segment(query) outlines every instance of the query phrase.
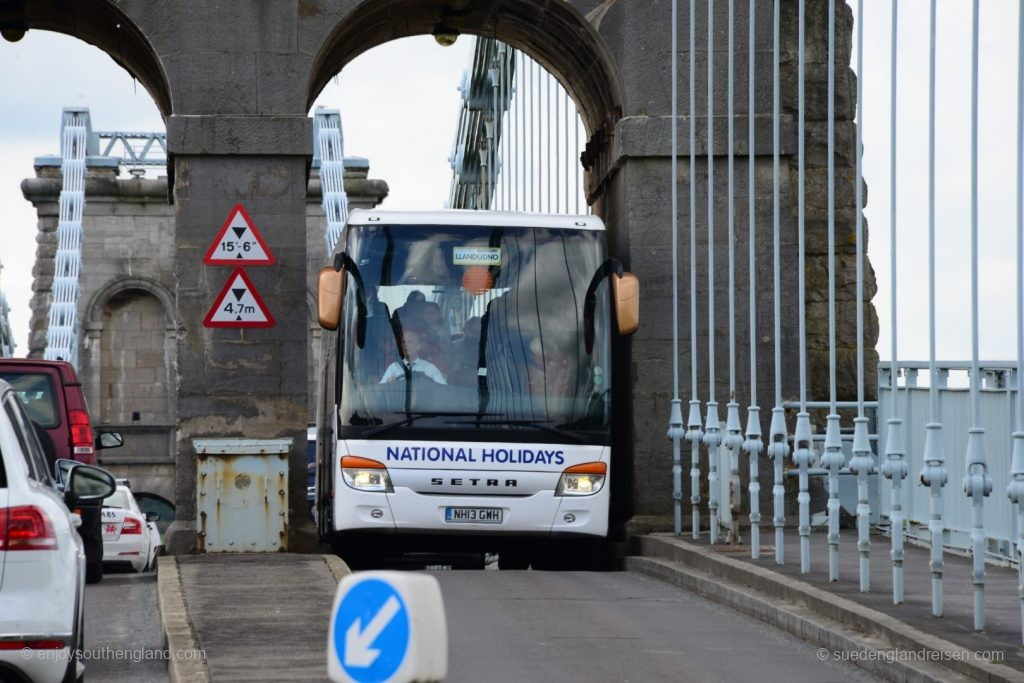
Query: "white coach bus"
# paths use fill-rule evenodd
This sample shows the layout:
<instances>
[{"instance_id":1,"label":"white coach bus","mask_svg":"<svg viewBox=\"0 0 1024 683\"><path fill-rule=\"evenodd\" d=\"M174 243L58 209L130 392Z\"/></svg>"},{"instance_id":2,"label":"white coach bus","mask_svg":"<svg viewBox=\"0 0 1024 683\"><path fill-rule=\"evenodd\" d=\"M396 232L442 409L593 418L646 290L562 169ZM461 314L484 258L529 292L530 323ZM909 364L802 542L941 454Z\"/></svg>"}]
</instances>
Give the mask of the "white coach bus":
<instances>
[{"instance_id":1,"label":"white coach bus","mask_svg":"<svg viewBox=\"0 0 1024 683\"><path fill-rule=\"evenodd\" d=\"M318 316L324 333L320 365L315 516L322 537L354 566L372 564L385 556L427 550L498 552L500 568L564 566L568 548L577 559L590 556L579 548L597 546L608 536L611 490L616 484L611 451L612 409L611 363L614 334L631 335L638 325L639 288L636 278L607 256L605 229L598 217L464 211L414 212L353 211L339 240L333 267L323 268L318 277Z\"/></svg>"}]
</instances>

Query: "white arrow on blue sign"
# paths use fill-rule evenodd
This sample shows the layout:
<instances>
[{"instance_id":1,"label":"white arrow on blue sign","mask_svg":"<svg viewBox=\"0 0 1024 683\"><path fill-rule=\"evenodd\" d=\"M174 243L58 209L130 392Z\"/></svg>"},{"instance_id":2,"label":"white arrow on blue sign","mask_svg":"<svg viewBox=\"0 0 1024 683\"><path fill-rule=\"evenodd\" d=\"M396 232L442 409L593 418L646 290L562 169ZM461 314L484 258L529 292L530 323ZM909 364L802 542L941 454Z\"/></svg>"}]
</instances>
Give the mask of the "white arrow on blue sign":
<instances>
[{"instance_id":1,"label":"white arrow on blue sign","mask_svg":"<svg viewBox=\"0 0 1024 683\"><path fill-rule=\"evenodd\" d=\"M447 674L447 636L445 618L439 584L433 576L403 572L361 572L345 576L339 584L332 611L328 641L328 673L331 680L364 683L372 681L442 681Z\"/></svg>"}]
</instances>

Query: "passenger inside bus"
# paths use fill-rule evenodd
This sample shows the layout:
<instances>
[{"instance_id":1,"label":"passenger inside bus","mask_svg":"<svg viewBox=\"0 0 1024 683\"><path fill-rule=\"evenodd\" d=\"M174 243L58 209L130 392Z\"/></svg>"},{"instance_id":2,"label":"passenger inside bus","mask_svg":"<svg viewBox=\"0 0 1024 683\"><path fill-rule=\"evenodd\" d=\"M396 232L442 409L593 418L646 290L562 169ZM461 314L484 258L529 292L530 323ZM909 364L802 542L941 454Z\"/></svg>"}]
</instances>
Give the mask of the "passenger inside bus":
<instances>
[{"instance_id":1,"label":"passenger inside bus","mask_svg":"<svg viewBox=\"0 0 1024 683\"><path fill-rule=\"evenodd\" d=\"M481 317L472 317L466 321L461 338L454 341L452 345L454 362L450 376L454 384L473 386L477 385L479 373L479 347L481 335Z\"/></svg>"}]
</instances>

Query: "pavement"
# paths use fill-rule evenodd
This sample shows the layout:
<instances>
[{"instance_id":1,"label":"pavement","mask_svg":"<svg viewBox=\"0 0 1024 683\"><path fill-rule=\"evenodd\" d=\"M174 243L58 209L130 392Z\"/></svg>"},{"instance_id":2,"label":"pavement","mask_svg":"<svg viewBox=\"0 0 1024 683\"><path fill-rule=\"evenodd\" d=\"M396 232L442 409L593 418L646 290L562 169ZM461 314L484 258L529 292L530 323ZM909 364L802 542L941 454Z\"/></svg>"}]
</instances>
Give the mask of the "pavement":
<instances>
[{"instance_id":1,"label":"pavement","mask_svg":"<svg viewBox=\"0 0 1024 683\"><path fill-rule=\"evenodd\" d=\"M905 592L903 604L892 604L892 568L889 537L875 533L871 540L871 592L860 593L856 534L846 531L841 536L838 583L828 581L827 534L815 531L811 537L811 569L806 575L800 572L799 536L794 529L786 529L783 565L775 564L774 546L762 545L760 560L751 560L749 545L709 545L706 534L695 542L688 532L678 538L671 534L651 534L639 538L640 557L629 558L627 566L685 586L790 631L799 631L812 642L863 651L874 649L882 662L882 653L890 653L928 651L949 670L975 680L1024 680L1024 650L1021 646L1021 618L1016 569L987 565L986 590L986 626L983 632L973 631L971 559L946 553L944 579L944 617L931 616L931 579L929 550L909 545L905 548L904 572ZM877 666L877 673L892 680L945 678L941 669L910 662L899 675L888 676L884 669L895 671L892 666ZM775 540L771 527L762 529L762 540ZM979 659L971 653L999 653Z\"/></svg>"},{"instance_id":2,"label":"pavement","mask_svg":"<svg viewBox=\"0 0 1024 683\"><path fill-rule=\"evenodd\" d=\"M169 650L201 650L202 658L171 660L170 681L326 680L325 652L329 614L337 583L349 568L334 555L260 554L224 554L160 557L158 587L161 613L167 635Z\"/></svg>"}]
</instances>

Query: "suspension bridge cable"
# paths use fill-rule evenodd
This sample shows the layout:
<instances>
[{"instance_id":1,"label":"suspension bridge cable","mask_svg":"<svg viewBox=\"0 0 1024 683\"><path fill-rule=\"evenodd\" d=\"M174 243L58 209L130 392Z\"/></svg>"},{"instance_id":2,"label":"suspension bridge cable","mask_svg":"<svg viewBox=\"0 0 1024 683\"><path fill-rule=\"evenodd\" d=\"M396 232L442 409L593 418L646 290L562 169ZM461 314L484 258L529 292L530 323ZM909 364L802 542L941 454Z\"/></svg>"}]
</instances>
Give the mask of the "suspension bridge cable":
<instances>
[{"instance_id":1,"label":"suspension bridge cable","mask_svg":"<svg viewBox=\"0 0 1024 683\"><path fill-rule=\"evenodd\" d=\"M682 474L681 457L682 419L679 389L678 278L678 0L672 0L671 7L671 119L672 123L671 138L671 195L672 263L672 350L673 372L673 398L670 404L670 414L668 436L672 441L672 465L674 534L678 537L682 532L681 502L682 498L681 480Z\"/></svg>"},{"instance_id":2,"label":"suspension bridge cable","mask_svg":"<svg viewBox=\"0 0 1024 683\"><path fill-rule=\"evenodd\" d=\"M729 520L730 542L738 542L738 526L737 522L739 489L739 452L744 440L741 431L739 405L736 401L736 345L735 322L735 276L734 143L734 0L728 0L728 68L727 87L728 123L727 127L728 147L728 181L727 202L728 250L729 384L729 400L727 404L726 431L723 442L729 453L730 472L729 479Z\"/></svg>"},{"instance_id":3,"label":"suspension bridge cable","mask_svg":"<svg viewBox=\"0 0 1024 683\"><path fill-rule=\"evenodd\" d=\"M690 228L689 234L690 256L689 264L690 280L691 399L689 403L686 438L691 443L691 500L692 534L694 539L699 539L700 513L699 451L702 436L701 431L700 402L698 398L697 359L697 312L696 215L696 140L695 121L696 111L695 100L696 0L690 0L689 43L689 128L690 154L689 173L690 201L689 206Z\"/></svg>"},{"instance_id":4,"label":"suspension bridge cable","mask_svg":"<svg viewBox=\"0 0 1024 683\"><path fill-rule=\"evenodd\" d=\"M897 309L897 287L898 283L897 254L898 248L896 231L897 211L897 112L898 0L893 0L891 12L890 112L890 244L891 344L890 397L892 403L886 441L886 460L882 466L882 475L891 480L891 548L893 583L893 604L903 603L903 538L902 481L908 471L904 456L902 426L898 411L898 387L899 367L897 350L898 332Z\"/></svg>"},{"instance_id":5,"label":"suspension bridge cable","mask_svg":"<svg viewBox=\"0 0 1024 683\"><path fill-rule=\"evenodd\" d=\"M828 159L828 296L829 360L829 405L823 455L821 463L828 471L828 504L829 581L837 581L839 577L840 508L839 495L839 470L845 462L840 432L840 420L837 409L836 364L836 294L835 277L836 273L835 212L835 2L829 2L828 23L828 110L827 137Z\"/></svg>"},{"instance_id":6,"label":"suspension bridge cable","mask_svg":"<svg viewBox=\"0 0 1024 683\"><path fill-rule=\"evenodd\" d=\"M709 397L706 406L706 417L704 443L708 447L709 469L708 483L709 489L710 543L717 543L719 520L719 486L718 463L720 455L721 433L715 394L716 371L715 350L714 225L714 117L713 109L714 97L714 0L708 0L707 7L707 167L707 227L708 281L708 370Z\"/></svg>"},{"instance_id":7,"label":"suspension bridge cable","mask_svg":"<svg viewBox=\"0 0 1024 683\"><path fill-rule=\"evenodd\" d=\"M988 473L987 458L985 450L985 431L981 426L979 349L978 212L978 118L979 0L974 0L972 4L971 110L971 314L972 348L970 387L971 403L971 427L968 432L967 456L965 466L964 492L972 499L973 515L973 525L971 535L973 555L972 578L974 589L974 630L983 631L985 620L984 596L986 576L985 564L984 499L991 491L992 483Z\"/></svg>"},{"instance_id":8,"label":"suspension bridge cable","mask_svg":"<svg viewBox=\"0 0 1024 683\"><path fill-rule=\"evenodd\" d=\"M773 299L774 325L774 370L775 402L772 414L767 455L773 459L774 467L773 499L774 505L773 523L775 534L775 559L777 564L784 564L784 535L785 513L783 475L784 461L789 452L784 411L782 403L781 352L781 287L780 224L781 215L780 198L780 0L774 0L773 9L773 112L772 116L773 138Z\"/></svg>"},{"instance_id":9,"label":"suspension bridge cable","mask_svg":"<svg viewBox=\"0 0 1024 683\"><path fill-rule=\"evenodd\" d=\"M942 492L948 478L943 450L938 387L939 381L936 363L936 264L935 260L936 238L935 211L935 112L936 66L936 0L931 0L929 19L929 87L928 170L929 288L929 401L930 419L926 427L925 443L923 456L924 464L920 476L921 484L931 487L929 528L931 536L930 562L932 595L932 615L938 617L943 615L943 547Z\"/></svg>"},{"instance_id":10,"label":"suspension bridge cable","mask_svg":"<svg viewBox=\"0 0 1024 683\"><path fill-rule=\"evenodd\" d=\"M805 66L806 59L805 30L806 19L805 0L799 0L798 36L798 257L798 293L800 406L794 432L793 460L799 469L799 491L798 495L799 513L798 531L800 539L801 574L810 572L810 503L808 471L813 459L810 422L807 406L806 300L806 288L805 265L806 260L805 227Z\"/></svg>"},{"instance_id":11,"label":"suspension bridge cable","mask_svg":"<svg viewBox=\"0 0 1024 683\"><path fill-rule=\"evenodd\" d=\"M757 395L756 267L755 164L755 38L755 2L748 2L748 276L749 322L750 386L750 401L744 446L749 458L749 480L748 484L751 555L752 559L760 559L760 518L759 497L760 493L758 459L762 448L759 409Z\"/></svg>"}]
</instances>

